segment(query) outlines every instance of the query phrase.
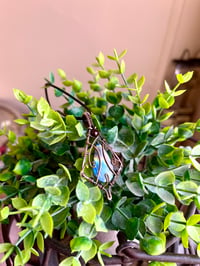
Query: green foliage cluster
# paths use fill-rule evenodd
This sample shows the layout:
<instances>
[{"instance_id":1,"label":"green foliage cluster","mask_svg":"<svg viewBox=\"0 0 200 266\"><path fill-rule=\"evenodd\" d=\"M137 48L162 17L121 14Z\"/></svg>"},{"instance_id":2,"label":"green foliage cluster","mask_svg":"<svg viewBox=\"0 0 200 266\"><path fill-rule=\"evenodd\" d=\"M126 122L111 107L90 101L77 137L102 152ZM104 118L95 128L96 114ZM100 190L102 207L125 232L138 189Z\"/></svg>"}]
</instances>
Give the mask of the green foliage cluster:
<instances>
[{"instance_id":1,"label":"green foliage cluster","mask_svg":"<svg viewBox=\"0 0 200 266\"><path fill-rule=\"evenodd\" d=\"M17 216L17 226L21 229L16 243L0 243L0 252L5 254L0 262L5 261L11 254L15 254L14 265L25 265L29 260L32 254L37 255L45 250L45 238L54 236L55 232L59 232L60 239L70 236L70 246L72 255L60 262L60 266L70 265L77 266L81 265L80 258L87 262L96 256L103 266L102 255L111 256L104 251L114 243L101 243L96 239L97 233L112 230L122 231L129 240L138 239L143 250L152 255L157 255L165 252L167 239L170 235L181 238L184 247L187 248L190 239L197 243L197 250L200 250L200 214L194 214L189 217L178 208L178 204L200 208L200 146L198 142L192 147L183 145L185 141L193 136L195 132L200 130L200 121L184 123L177 126L163 126L165 121L172 116L173 112L169 110L175 102L175 98L183 93L179 86L192 78L192 72L177 75L177 85L172 89L165 80L165 88L162 92L158 92L152 103L148 102L148 95L142 96L142 89L146 79L134 73L126 78L124 57L126 50L119 54L114 49L114 55L107 58L115 63L114 69L106 69L105 64L105 56L101 52L96 58L96 63L86 69L91 76L89 83L89 89L83 89L82 83L76 79L70 80L62 69L57 70L62 84L62 88L67 90L91 111L93 122L106 140L123 158L123 170L112 190L112 201L107 200L103 191L80 177L81 163L86 140L87 128L80 119L85 111L84 107L79 105L73 98L68 98L61 92L55 89L55 97L64 97L64 102L59 111L53 110L48 102L42 97L38 100L17 89L13 90L16 99L28 107L29 113L15 121L24 127L24 135L17 137L12 131L2 130L1 134L8 135L8 151L0 157L4 164L0 173L0 186L1 200L0 219L1 223L9 223L11 216ZM53 84L56 80L51 72L48 80Z\"/></svg>"}]
</instances>

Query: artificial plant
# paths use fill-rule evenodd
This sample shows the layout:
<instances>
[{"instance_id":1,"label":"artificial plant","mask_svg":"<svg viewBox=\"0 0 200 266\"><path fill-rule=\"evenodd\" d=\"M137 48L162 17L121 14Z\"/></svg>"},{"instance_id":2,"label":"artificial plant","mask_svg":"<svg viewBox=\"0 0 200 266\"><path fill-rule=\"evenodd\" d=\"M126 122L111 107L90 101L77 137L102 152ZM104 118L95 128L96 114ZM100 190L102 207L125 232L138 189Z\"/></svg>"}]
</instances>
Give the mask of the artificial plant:
<instances>
[{"instance_id":1,"label":"artificial plant","mask_svg":"<svg viewBox=\"0 0 200 266\"><path fill-rule=\"evenodd\" d=\"M124 57L127 51L118 54L114 49L114 55L107 57L116 64L111 70L105 66L105 56L100 52L96 59L96 63L86 69L91 77L88 83L88 88L84 88L81 82L75 79L69 79L61 68L57 70L61 83L60 87L52 72L43 84L47 96L37 99L18 89L14 89L14 94L18 101L27 106L27 113L15 122L23 126L24 134L17 137L14 132L3 129L0 133L6 135L8 140L6 153L1 156L3 163L0 174L0 184L1 199L0 220L2 224L9 224L13 217L19 229L18 238L15 243L7 242L0 244L0 252L5 254L0 262L12 259L15 266L24 265L31 260L32 253L37 256L45 251L46 241L52 237L63 243L67 255L58 257L60 266L71 265L77 266L88 262L96 256L103 266L103 256L112 256L105 251L113 242L102 243L95 238L99 232L106 232L113 230L122 232L128 240L138 239L141 249L151 255L158 255L165 252L172 238L181 240L184 247L189 250L191 240L196 243L197 254L200 248L200 214L196 213L200 206L200 165L198 161L200 154L200 146L197 141L194 145L186 146L185 141L189 139L200 129L198 120L196 123L188 122L177 126L165 125L166 120L173 116L173 107L176 97L185 92L178 87L192 79L192 72L177 75L177 85L172 89L165 80L163 91L158 91L155 98L152 102L148 102L148 95L142 96L142 89L146 79L134 73L126 78ZM112 185L112 199L107 197L106 192L79 173L83 170L83 161L88 131L88 125L84 120L84 113L89 110L91 116L91 120L96 129L105 141L119 157L123 165L120 174ZM58 111L53 109L47 92L55 87L55 97L63 97L63 104ZM93 179L93 173L86 161L86 173ZM182 211L182 206L186 206L186 211Z\"/></svg>"}]
</instances>

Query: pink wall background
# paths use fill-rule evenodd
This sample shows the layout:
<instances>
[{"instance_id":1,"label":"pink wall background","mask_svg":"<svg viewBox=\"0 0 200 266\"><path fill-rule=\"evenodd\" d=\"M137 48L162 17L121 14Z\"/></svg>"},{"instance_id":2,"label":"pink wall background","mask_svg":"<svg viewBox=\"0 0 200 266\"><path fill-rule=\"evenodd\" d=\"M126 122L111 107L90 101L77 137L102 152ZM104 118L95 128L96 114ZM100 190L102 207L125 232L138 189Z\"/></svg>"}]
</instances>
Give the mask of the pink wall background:
<instances>
[{"instance_id":1,"label":"pink wall background","mask_svg":"<svg viewBox=\"0 0 200 266\"><path fill-rule=\"evenodd\" d=\"M172 58L179 57L184 49L188 48L193 52L200 48L199 38L200 28L200 0L104 0L99 1L91 0L43 0L39 1L31 0L5 1L1 0L0 19L0 98L13 100L12 88L16 87L39 98L43 93L40 88L43 84L43 78L47 76L50 71L56 72L57 68L61 68L65 70L69 78L75 78L84 82L87 89L86 81L90 75L84 69L93 62L96 55L101 51L107 54L111 54L114 47L120 52L124 49L128 49L126 60L128 73L136 72L140 75L145 75L147 80L145 88L153 97L156 91L161 85Z\"/></svg>"}]
</instances>

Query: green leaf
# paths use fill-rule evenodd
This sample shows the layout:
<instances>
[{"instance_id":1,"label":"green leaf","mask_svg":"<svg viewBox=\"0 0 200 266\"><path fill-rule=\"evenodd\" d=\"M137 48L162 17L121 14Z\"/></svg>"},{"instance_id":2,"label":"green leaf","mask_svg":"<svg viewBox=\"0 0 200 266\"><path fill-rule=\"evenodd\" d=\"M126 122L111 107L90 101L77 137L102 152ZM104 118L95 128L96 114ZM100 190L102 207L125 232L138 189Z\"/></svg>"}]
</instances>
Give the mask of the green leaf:
<instances>
[{"instance_id":1,"label":"green leaf","mask_svg":"<svg viewBox=\"0 0 200 266\"><path fill-rule=\"evenodd\" d=\"M100 66L103 66L105 61L105 58L103 53L101 52L100 51L98 57L96 57L96 59Z\"/></svg>"},{"instance_id":2,"label":"green leaf","mask_svg":"<svg viewBox=\"0 0 200 266\"><path fill-rule=\"evenodd\" d=\"M0 243L0 253L3 253L8 251L12 246L12 244L10 243Z\"/></svg>"},{"instance_id":3,"label":"green leaf","mask_svg":"<svg viewBox=\"0 0 200 266\"><path fill-rule=\"evenodd\" d=\"M12 143L14 143L16 140L16 135L13 131L9 130L8 133L8 140Z\"/></svg>"},{"instance_id":4,"label":"green leaf","mask_svg":"<svg viewBox=\"0 0 200 266\"><path fill-rule=\"evenodd\" d=\"M161 199L167 203L173 205L175 204L175 198L173 194L169 192L165 189L163 188L158 188L157 186L156 191L156 192Z\"/></svg>"},{"instance_id":5,"label":"green leaf","mask_svg":"<svg viewBox=\"0 0 200 266\"><path fill-rule=\"evenodd\" d=\"M78 171L81 171L82 170L83 158L79 158L75 161L74 165Z\"/></svg>"},{"instance_id":6,"label":"green leaf","mask_svg":"<svg viewBox=\"0 0 200 266\"><path fill-rule=\"evenodd\" d=\"M107 91L106 94L106 100L110 103L115 104L119 104L120 100L121 102L122 97L121 93L116 93L111 91Z\"/></svg>"},{"instance_id":7,"label":"green leaf","mask_svg":"<svg viewBox=\"0 0 200 266\"><path fill-rule=\"evenodd\" d=\"M79 138L79 137L83 135L83 130L81 125L73 115L67 115L66 118L66 127L67 133L66 133L68 138L71 140L75 140Z\"/></svg>"},{"instance_id":8,"label":"green leaf","mask_svg":"<svg viewBox=\"0 0 200 266\"><path fill-rule=\"evenodd\" d=\"M159 185L160 186L167 186L175 182L175 176L173 172L171 171L163 171L165 172L161 172L160 175L159 173L155 179L155 183Z\"/></svg>"},{"instance_id":9,"label":"green leaf","mask_svg":"<svg viewBox=\"0 0 200 266\"><path fill-rule=\"evenodd\" d=\"M186 199L196 196L198 187L197 184L192 181L182 181L177 184L176 189L180 196L184 199Z\"/></svg>"},{"instance_id":10,"label":"green leaf","mask_svg":"<svg viewBox=\"0 0 200 266\"><path fill-rule=\"evenodd\" d=\"M197 254L200 258L200 242L197 246Z\"/></svg>"},{"instance_id":11,"label":"green leaf","mask_svg":"<svg viewBox=\"0 0 200 266\"><path fill-rule=\"evenodd\" d=\"M90 195L89 189L86 184L85 184L81 181L79 179L79 181L76 187L76 194L79 200L82 201L87 201L89 199Z\"/></svg>"},{"instance_id":12,"label":"green leaf","mask_svg":"<svg viewBox=\"0 0 200 266\"><path fill-rule=\"evenodd\" d=\"M59 68L57 71L58 75L60 76L62 80L66 80L67 79L65 71Z\"/></svg>"},{"instance_id":13,"label":"green leaf","mask_svg":"<svg viewBox=\"0 0 200 266\"><path fill-rule=\"evenodd\" d=\"M133 116L132 123L133 127L138 130L140 130L141 129L143 125L143 121L142 117L137 115L138 114L134 114Z\"/></svg>"},{"instance_id":14,"label":"green leaf","mask_svg":"<svg viewBox=\"0 0 200 266\"><path fill-rule=\"evenodd\" d=\"M184 74L179 73L179 74L176 75L177 79L180 84L186 83L186 82L190 81L193 75L193 71L189 71L191 72L188 72Z\"/></svg>"},{"instance_id":15,"label":"green leaf","mask_svg":"<svg viewBox=\"0 0 200 266\"><path fill-rule=\"evenodd\" d=\"M95 237L97 233L93 225L88 223L84 221L83 220L79 226L78 231L78 235L81 236L90 236L90 238L94 238Z\"/></svg>"},{"instance_id":16,"label":"green leaf","mask_svg":"<svg viewBox=\"0 0 200 266\"><path fill-rule=\"evenodd\" d=\"M20 102L25 103L23 104L27 104L32 100L32 96L27 95L27 94L22 91L17 89L13 89L13 92L16 99Z\"/></svg>"},{"instance_id":17,"label":"green leaf","mask_svg":"<svg viewBox=\"0 0 200 266\"><path fill-rule=\"evenodd\" d=\"M191 156L196 156L200 157L200 144L197 145L193 147L191 152Z\"/></svg>"},{"instance_id":18,"label":"green leaf","mask_svg":"<svg viewBox=\"0 0 200 266\"><path fill-rule=\"evenodd\" d=\"M80 92L82 88L82 83L79 81L75 79L73 80L72 89L76 92Z\"/></svg>"},{"instance_id":19,"label":"green leaf","mask_svg":"<svg viewBox=\"0 0 200 266\"><path fill-rule=\"evenodd\" d=\"M125 145L130 146L134 143L135 137L133 130L130 129L132 128L126 127L125 126L121 128L118 134L118 140L119 138L121 142L125 143Z\"/></svg>"},{"instance_id":20,"label":"green leaf","mask_svg":"<svg viewBox=\"0 0 200 266\"><path fill-rule=\"evenodd\" d=\"M93 224L95 220L96 214L96 210L92 204L90 203L83 203L79 202L77 206L77 212L78 216L83 218L84 221L90 224Z\"/></svg>"},{"instance_id":21,"label":"green leaf","mask_svg":"<svg viewBox=\"0 0 200 266\"><path fill-rule=\"evenodd\" d=\"M73 252L85 250L90 250L90 247L91 249L93 243L91 239L85 236L80 236L82 237L77 237L72 239L70 242L70 247L72 251Z\"/></svg>"},{"instance_id":22,"label":"green leaf","mask_svg":"<svg viewBox=\"0 0 200 266\"><path fill-rule=\"evenodd\" d=\"M183 213L178 211L179 212L173 212L168 214L165 219L164 224L165 231L168 226L170 232L175 235L180 232L184 230L186 225L186 221L184 216Z\"/></svg>"},{"instance_id":23,"label":"green leaf","mask_svg":"<svg viewBox=\"0 0 200 266\"><path fill-rule=\"evenodd\" d=\"M186 228L188 234L195 242L199 243L200 241L200 228L196 226L187 225Z\"/></svg>"},{"instance_id":24,"label":"green leaf","mask_svg":"<svg viewBox=\"0 0 200 266\"><path fill-rule=\"evenodd\" d=\"M159 106L164 109L168 109L170 106L167 100L161 95L160 94L158 98Z\"/></svg>"},{"instance_id":25,"label":"green leaf","mask_svg":"<svg viewBox=\"0 0 200 266\"><path fill-rule=\"evenodd\" d=\"M188 248L189 244L188 246L188 237L189 239L188 233L186 229L184 229L181 233L181 240L184 247L184 248Z\"/></svg>"},{"instance_id":26,"label":"green leaf","mask_svg":"<svg viewBox=\"0 0 200 266\"><path fill-rule=\"evenodd\" d=\"M69 257L63 260L59 265L60 266L81 266L81 264L79 260L77 259L79 258L74 257L70 256L72 257Z\"/></svg>"},{"instance_id":27,"label":"green leaf","mask_svg":"<svg viewBox=\"0 0 200 266\"><path fill-rule=\"evenodd\" d=\"M106 79L110 77L110 72L109 72L105 70L99 70L98 72L100 77L103 79Z\"/></svg>"},{"instance_id":28,"label":"green leaf","mask_svg":"<svg viewBox=\"0 0 200 266\"><path fill-rule=\"evenodd\" d=\"M196 170L200 171L200 163L191 156L190 155L190 159L193 166Z\"/></svg>"},{"instance_id":29,"label":"green leaf","mask_svg":"<svg viewBox=\"0 0 200 266\"><path fill-rule=\"evenodd\" d=\"M200 214L195 214L191 216L190 216L187 221L187 225L188 225L192 226L199 223L200 221Z\"/></svg>"},{"instance_id":30,"label":"green leaf","mask_svg":"<svg viewBox=\"0 0 200 266\"><path fill-rule=\"evenodd\" d=\"M125 66L126 68L125 61L123 60L121 60L120 67L120 72L122 75L125 71Z\"/></svg>"},{"instance_id":31,"label":"green leaf","mask_svg":"<svg viewBox=\"0 0 200 266\"><path fill-rule=\"evenodd\" d=\"M46 234L50 236L51 238L52 236L54 226L53 224L53 220L50 214L48 213L50 212L44 212L40 218L40 221L42 228Z\"/></svg>"},{"instance_id":32,"label":"green leaf","mask_svg":"<svg viewBox=\"0 0 200 266\"><path fill-rule=\"evenodd\" d=\"M43 188L57 186L57 185L60 181L60 179L58 175L53 174L51 175L47 175L42 177L38 179L37 180L37 185L39 188Z\"/></svg>"},{"instance_id":33,"label":"green leaf","mask_svg":"<svg viewBox=\"0 0 200 266\"><path fill-rule=\"evenodd\" d=\"M24 238L23 245L24 243L24 249L27 250L31 249L33 247L35 239L34 238L34 234L35 233L31 232Z\"/></svg>"},{"instance_id":34,"label":"green leaf","mask_svg":"<svg viewBox=\"0 0 200 266\"><path fill-rule=\"evenodd\" d=\"M119 55L120 56L118 56L120 60L122 58L126 55L127 51L127 50L123 50Z\"/></svg>"},{"instance_id":35,"label":"green leaf","mask_svg":"<svg viewBox=\"0 0 200 266\"><path fill-rule=\"evenodd\" d=\"M125 232L126 230L126 235L129 240L133 240L134 239L138 236L140 236L141 232L141 230L142 232L144 228L144 224L143 222L140 218L134 217L129 219L128 218L126 225Z\"/></svg>"},{"instance_id":36,"label":"green leaf","mask_svg":"<svg viewBox=\"0 0 200 266\"><path fill-rule=\"evenodd\" d=\"M43 252L44 252L44 240L43 236L41 232L38 232L37 235L37 239L36 237L37 243L37 245L40 251Z\"/></svg>"},{"instance_id":37,"label":"green leaf","mask_svg":"<svg viewBox=\"0 0 200 266\"><path fill-rule=\"evenodd\" d=\"M15 166L13 170L14 173L18 175L26 175L30 170L31 172L32 165L30 161L25 159L22 159L18 161Z\"/></svg>"},{"instance_id":38,"label":"green leaf","mask_svg":"<svg viewBox=\"0 0 200 266\"><path fill-rule=\"evenodd\" d=\"M110 241L106 242L102 244L99 246L99 250L102 251L106 250L111 247L114 243L114 241Z\"/></svg>"},{"instance_id":39,"label":"green leaf","mask_svg":"<svg viewBox=\"0 0 200 266\"><path fill-rule=\"evenodd\" d=\"M150 215L148 216L147 217L145 221L145 223L148 229L154 234L160 233L161 232L163 228L163 224L161 219L160 218L155 216Z\"/></svg>"},{"instance_id":40,"label":"green leaf","mask_svg":"<svg viewBox=\"0 0 200 266\"><path fill-rule=\"evenodd\" d=\"M70 172L69 172L68 168L64 165L60 163L59 164L59 165L63 170L65 174L67 179L69 179L69 181L72 181Z\"/></svg>"},{"instance_id":41,"label":"green leaf","mask_svg":"<svg viewBox=\"0 0 200 266\"><path fill-rule=\"evenodd\" d=\"M50 107L47 101L42 97L41 97L38 102L37 105L37 109L39 113L43 118L43 116L47 117L49 113L50 109Z\"/></svg>"},{"instance_id":42,"label":"green leaf","mask_svg":"<svg viewBox=\"0 0 200 266\"><path fill-rule=\"evenodd\" d=\"M116 126L112 127L112 128L108 130L107 134L106 139L107 140L109 144L113 143L117 140L118 134L118 128L119 127Z\"/></svg>"},{"instance_id":43,"label":"green leaf","mask_svg":"<svg viewBox=\"0 0 200 266\"><path fill-rule=\"evenodd\" d=\"M97 232L108 232L108 229L107 229L103 219L99 216L96 216L95 219L95 227Z\"/></svg>"},{"instance_id":44,"label":"green leaf","mask_svg":"<svg viewBox=\"0 0 200 266\"><path fill-rule=\"evenodd\" d=\"M141 89L143 86L145 82L145 77L143 76L137 81L137 85L138 89Z\"/></svg>"},{"instance_id":45,"label":"green leaf","mask_svg":"<svg viewBox=\"0 0 200 266\"><path fill-rule=\"evenodd\" d=\"M108 111L109 113L109 115L118 120L122 117L124 113L124 109L123 106L119 105L114 105L116 106L111 106Z\"/></svg>"},{"instance_id":46,"label":"green leaf","mask_svg":"<svg viewBox=\"0 0 200 266\"><path fill-rule=\"evenodd\" d=\"M14 252L15 248L16 247L11 244L10 248L6 251L5 255L1 258L0 263L3 262L5 262L7 259L7 257L8 259L13 252Z\"/></svg>"},{"instance_id":47,"label":"green leaf","mask_svg":"<svg viewBox=\"0 0 200 266\"><path fill-rule=\"evenodd\" d=\"M97 247L94 241L93 240L91 248L89 250L85 250L81 251L81 256L83 259L86 264L89 260L90 261L93 257L94 258L97 252Z\"/></svg>"},{"instance_id":48,"label":"green leaf","mask_svg":"<svg viewBox=\"0 0 200 266\"><path fill-rule=\"evenodd\" d=\"M59 186L58 188L60 192L60 194L56 194L52 195L51 199L53 204L65 207L67 204L69 200L70 195L70 191L68 187L66 186Z\"/></svg>"},{"instance_id":49,"label":"green leaf","mask_svg":"<svg viewBox=\"0 0 200 266\"><path fill-rule=\"evenodd\" d=\"M95 201L99 201L102 195L101 191L98 186L93 186L95 187L90 187L89 190L90 197L89 195L89 200L95 202Z\"/></svg>"},{"instance_id":50,"label":"green leaf","mask_svg":"<svg viewBox=\"0 0 200 266\"><path fill-rule=\"evenodd\" d=\"M156 256L157 255L159 255L165 252L166 246L166 238L164 233L161 233L155 236L149 235L148 235L141 239L140 244L141 249L148 253L148 254Z\"/></svg>"},{"instance_id":51,"label":"green leaf","mask_svg":"<svg viewBox=\"0 0 200 266\"><path fill-rule=\"evenodd\" d=\"M43 210L44 211L48 211L51 206L51 202L46 194L38 194L33 200L32 202L32 206L35 207L39 209L41 209L42 206Z\"/></svg>"},{"instance_id":52,"label":"green leaf","mask_svg":"<svg viewBox=\"0 0 200 266\"><path fill-rule=\"evenodd\" d=\"M8 206L3 207L0 211L0 221L2 221L8 218L9 214L10 211Z\"/></svg>"},{"instance_id":53,"label":"green leaf","mask_svg":"<svg viewBox=\"0 0 200 266\"><path fill-rule=\"evenodd\" d=\"M29 124L29 121L25 119L16 119L13 121L20 125L25 125Z\"/></svg>"},{"instance_id":54,"label":"green leaf","mask_svg":"<svg viewBox=\"0 0 200 266\"><path fill-rule=\"evenodd\" d=\"M19 210L19 209L27 206L27 202L22 198L17 197L12 199L12 204L14 208Z\"/></svg>"},{"instance_id":55,"label":"green leaf","mask_svg":"<svg viewBox=\"0 0 200 266\"><path fill-rule=\"evenodd\" d=\"M143 189L139 183L137 182L133 182L129 180L127 180L126 183L127 188L135 195L139 197L143 197L145 193Z\"/></svg>"},{"instance_id":56,"label":"green leaf","mask_svg":"<svg viewBox=\"0 0 200 266\"><path fill-rule=\"evenodd\" d=\"M49 75L49 79L51 83L54 83L55 82L55 78L53 72L50 72Z\"/></svg>"}]
</instances>

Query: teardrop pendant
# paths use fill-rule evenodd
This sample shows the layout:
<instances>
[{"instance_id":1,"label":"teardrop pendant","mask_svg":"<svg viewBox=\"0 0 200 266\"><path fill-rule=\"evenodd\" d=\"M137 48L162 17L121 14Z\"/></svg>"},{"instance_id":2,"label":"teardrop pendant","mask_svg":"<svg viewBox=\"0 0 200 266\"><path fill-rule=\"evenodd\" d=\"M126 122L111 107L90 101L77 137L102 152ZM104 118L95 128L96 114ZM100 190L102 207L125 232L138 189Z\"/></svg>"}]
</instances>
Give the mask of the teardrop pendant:
<instances>
[{"instance_id":1,"label":"teardrop pendant","mask_svg":"<svg viewBox=\"0 0 200 266\"><path fill-rule=\"evenodd\" d=\"M90 182L96 185L101 189L105 191L108 199L110 200L112 199L111 188L113 186L121 172L123 165L117 153L113 151L111 147L101 136L99 132L93 124L91 117L89 112L84 113L84 117L88 125L88 128L85 148L83 161L82 165L81 176L88 180ZM91 173L87 170L91 168Z\"/></svg>"}]
</instances>

